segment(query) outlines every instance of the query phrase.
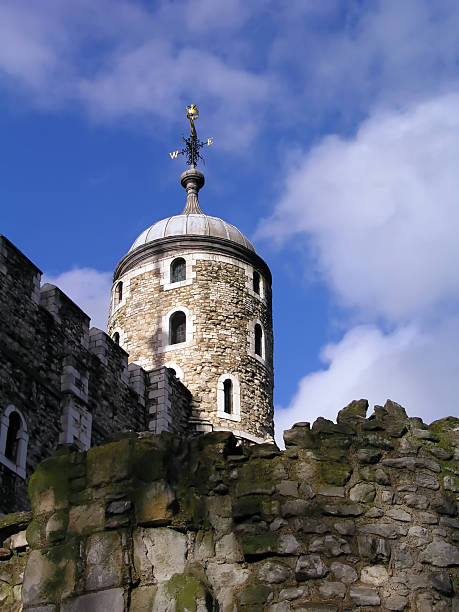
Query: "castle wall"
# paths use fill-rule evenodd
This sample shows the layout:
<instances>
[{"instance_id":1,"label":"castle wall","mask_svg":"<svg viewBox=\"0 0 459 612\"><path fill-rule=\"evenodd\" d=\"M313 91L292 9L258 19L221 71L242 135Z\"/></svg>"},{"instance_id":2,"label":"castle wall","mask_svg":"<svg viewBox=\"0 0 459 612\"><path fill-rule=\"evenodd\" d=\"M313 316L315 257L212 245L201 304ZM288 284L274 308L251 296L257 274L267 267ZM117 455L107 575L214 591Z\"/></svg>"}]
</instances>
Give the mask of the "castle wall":
<instances>
[{"instance_id":1,"label":"castle wall","mask_svg":"<svg viewBox=\"0 0 459 612\"><path fill-rule=\"evenodd\" d=\"M108 334L120 333L120 344L129 354L129 360L147 369L166 364L176 364L183 372L183 383L192 393L193 416L198 429L230 429L236 433L247 434L258 441L272 437L273 395L273 345L270 279L263 273L261 296L252 291L254 266L235 257L220 253L191 250L183 248L149 255L148 260L115 277L114 292L119 281L123 283L123 297L118 305L113 295ZM234 376L239 384L240 413L226 416L218 413L217 390L220 377L225 374ZM187 316L187 335L185 344L169 345L169 317L176 310L183 310ZM169 267L175 257L184 257L187 265L186 281L170 283ZM264 330L263 359L254 354L254 326L258 321Z\"/></svg>"},{"instance_id":2,"label":"castle wall","mask_svg":"<svg viewBox=\"0 0 459 612\"><path fill-rule=\"evenodd\" d=\"M0 533L8 536L0 552L4 610L18 610L20 595L26 612L131 611L255 612L434 611L456 612L459 605L458 497L459 493L459 419L449 417L427 426L420 419L408 418L402 407L390 401L366 419L367 402L354 402L338 414L338 424L319 418L312 427L301 422L285 433L286 451L280 452L274 444L241 446L230 432L214 432L191 440L168 434L158 436L143 432L81 453L65 448L40 465L29 484L33 512L27 531L28 550L24 548L23 516L0 519ZM22 591L17 569L26 563Z\"/></svg>"},{"instance_id":3,"label":"castle wall","mask_svg":"<svg viewBox=\"0 0 459 612\"><path fill-rule=\"evenodd\" d=\"M41 272L13 245L4 237L0 237L0 488L0 511L5 512L28 507L26 482L40 461L49 456L60 442L74 442L83 450L93 443L100 443L108 434L125 429L141 430L146 428L145 410L141 394L141 379L137 377L136 390L131 388L126 353L100 330L89 330L89 317L58 288L48 284L40 286ZM21 446L16 453L17 461L11 461L6 455L7 431L12 411L22 414L24 425L19 442ZM25 450L23 467L20 460L21 448Z\"/></svg>"}]
</instances>

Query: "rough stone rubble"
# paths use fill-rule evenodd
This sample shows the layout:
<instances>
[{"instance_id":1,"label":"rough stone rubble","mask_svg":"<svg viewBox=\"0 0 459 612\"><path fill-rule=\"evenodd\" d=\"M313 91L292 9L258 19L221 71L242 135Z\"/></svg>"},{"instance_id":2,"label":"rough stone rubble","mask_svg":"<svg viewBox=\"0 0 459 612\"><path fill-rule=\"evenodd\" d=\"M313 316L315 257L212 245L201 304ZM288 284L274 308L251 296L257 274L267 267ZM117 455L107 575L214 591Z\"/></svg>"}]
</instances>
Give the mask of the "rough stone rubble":
<instances>
[{"instance_id":1,"label":"rough stone rubble","mask_svg":"<svg viewBox=\"0 0 459 612\"><path fill-rule=\"evenodd\" d=\"M459 611L459 527L457 502L459 490L459 419L449 417L427 426L418 418L407 418L403 408L390 400L366 419L367 401L359 400L338 413L337 424L321 418L312 425L299 423L285 433L286 451L279 451L273 443L242 447L230 432L216 432L188 440L171 434L131 433L83 453L66 446L40 465L29 483L32 513L3 516L0 526L4 540L0 555L0 610L38 612L144 611L179 612L191 611L256 612L383 610Z\"/></svg>"}]
</instances>

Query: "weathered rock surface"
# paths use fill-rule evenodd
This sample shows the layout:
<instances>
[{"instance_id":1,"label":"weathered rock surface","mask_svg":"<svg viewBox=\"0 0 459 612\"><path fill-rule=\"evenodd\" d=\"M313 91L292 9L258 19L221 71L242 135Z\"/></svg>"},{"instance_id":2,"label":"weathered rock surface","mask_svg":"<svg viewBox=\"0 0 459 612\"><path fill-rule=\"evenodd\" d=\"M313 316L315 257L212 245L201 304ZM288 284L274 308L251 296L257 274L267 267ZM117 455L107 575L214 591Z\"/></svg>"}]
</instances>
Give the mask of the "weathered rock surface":
<instances>
[{"instance_id":1,"label":"weathered rock surface","mask_svg":"<svg viewBox=\"0 0 459 612\"><path fill-rule=\"evenodd\" d=\"M87 612L107 610L111 612L211 612L270 612L388 610L455 612L458 604L459 567L457 501L451 478L458 473L458 419L440 420L428 428L419 420L408 419L401 406L390 401L365 420L366 402L361 401L341 410L338 424L320 418L311 429L302 423L285 433L289 448L283 453L271 444L252 447L240 444L227 432L215 432L191 440L170 435L134 434L80 454L71 448L62 449L36 472L31 482L32 515L0 518L3 545L0 557L0 611L19 612L22 598L25 612Z\"/></svg>"}]
</instances>

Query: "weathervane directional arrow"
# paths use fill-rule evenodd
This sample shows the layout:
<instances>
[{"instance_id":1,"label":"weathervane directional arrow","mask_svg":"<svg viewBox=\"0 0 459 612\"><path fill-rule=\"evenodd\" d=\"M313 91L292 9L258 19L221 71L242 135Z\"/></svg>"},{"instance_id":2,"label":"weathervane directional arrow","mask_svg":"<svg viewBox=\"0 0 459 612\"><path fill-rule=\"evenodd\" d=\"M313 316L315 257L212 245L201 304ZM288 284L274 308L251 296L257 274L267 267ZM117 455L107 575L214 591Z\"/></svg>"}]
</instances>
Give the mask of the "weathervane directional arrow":
<instances>
[{"instance_id":1,"label":"weathervane directional arrow","mask_svg":"<svg viewBox=\"0 0 459 612\"><path fill-rule=\"evenodd\" d=\"M194 123L199 118L199 112L196 104L192 104L186 107L186 115L190 123L190 136L185 138L183 135L182 138L185 143L185 147L181 150L176 150L170 153L169 154L172 160L181 155L185 155L187 159L187 162L190 167L195 167L199 160L205 161L199 150L205 146L209 146L213 144L213 138L209 138L205 141L198 140L196 129Z\"/></svg>"}]
</instances>

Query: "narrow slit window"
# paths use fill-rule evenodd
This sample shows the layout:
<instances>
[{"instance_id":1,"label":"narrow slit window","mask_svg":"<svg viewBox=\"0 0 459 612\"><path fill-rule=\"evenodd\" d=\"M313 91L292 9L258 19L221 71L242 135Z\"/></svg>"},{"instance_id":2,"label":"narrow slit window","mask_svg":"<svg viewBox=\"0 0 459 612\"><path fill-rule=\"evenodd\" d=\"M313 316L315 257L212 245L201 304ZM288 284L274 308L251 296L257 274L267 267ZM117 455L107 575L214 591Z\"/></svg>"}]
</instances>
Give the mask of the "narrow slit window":
<instances>
[{"instance_id":1,"label":"narrow slit window","mask_svg":"<svg viewBox=\"0 0 459 612\"><path fill-rule=\"evenodd\" d=\"M256 294L260 295L260 283L261 279L260 274L256 271L254 269L253 274L253 290Z\"/></svg>"},{"instance_id":2,"label":"narrow slit window","mask_svg":"<svg viewBox=\"0 0 459 612\"><path fill-rule=\"evenodd\" d=\"M115 292L115 306L117 306L121 303L123 296L123 284L121 281L116 285Z\"/></svg>"},{"instance_id":3,"label":"narrow slit window","mask_svg":"<svg viewBox=\"0 0 459 612\"><path fill-rule=\"evenodd\" d=\"M255 326L254 330L255 338L255 354L261 357L263 356L262 351L263 333L261 325L257 323Z\"/></svg>"},{"instance_id":4,"label":"narrow slit window","mask_svg":"<svg viewBox=\"0 0 459 612\"><path fill-rule=\"evenodd\" d=\"M120 343L120 334L117 332L115 332L112 337L113 341L117 344L119 345Z\"/></svg>"},{"instance_id":5,"label":"narrow slit window","mask_svg":"<svg viewBox=\"0 0 459 612\"><path fill-rule=\"evenodd\" d=\"M186 317L185 313L181 311L177 311L171 315L170 319L169 332L169 343L170 345L182 343L186 342Z\"/></svg>"},{"instance_id":6,"label":"narrow slit window","mask_svg":"<svg viewBox=\"0 0 459 612\"><path fill-rule=\"evenodd\" d=\"M5 449L5 457L9 459L14 463L17 463L19 443L19 435L22 427L22 423L21 418L17 412L12 412L9 417L9 421Z\"/></svg>"},{"instance_id":7,"label":"narrow slit window","mask_svg":"<svg viewBox=\"0 0 459 612\"><path fill-rule=\"evenodd\" d=\"M186 261L182 258L177 258L172 261L171 266L170 272L171 282L172 283L180 282L186 280Z\"/></svg>"},{"instance_id":8,"label":"narrow slit window","mask_svg":"<svg viewBox=\"0 0 459 612\"><path fill-rule=\"evenodd\" d=\"M224 412L228 414L232 414L233 410L233 385L231 379L227 379L223 381L224 401Z\"/></svg>"}]
</instances>

